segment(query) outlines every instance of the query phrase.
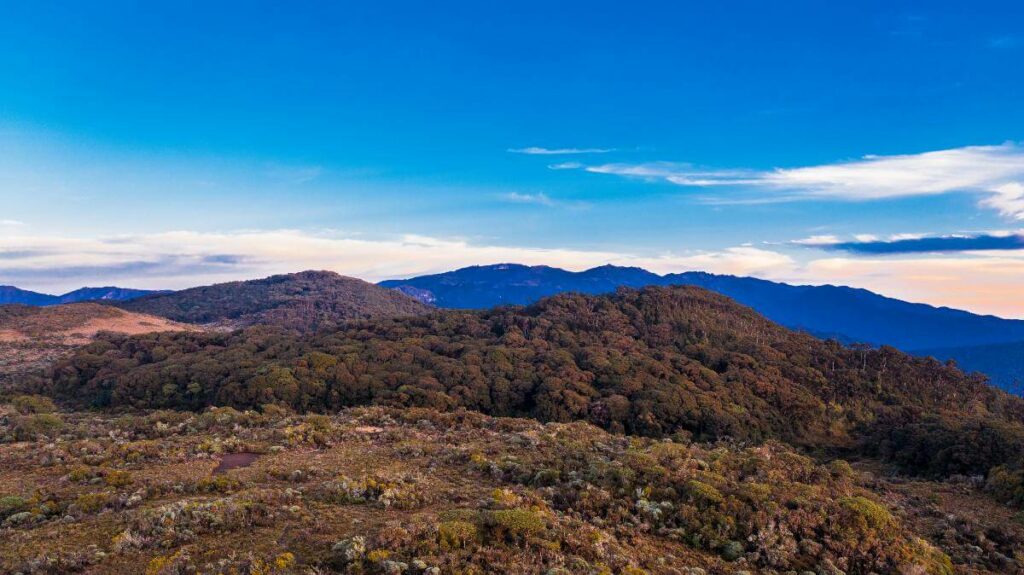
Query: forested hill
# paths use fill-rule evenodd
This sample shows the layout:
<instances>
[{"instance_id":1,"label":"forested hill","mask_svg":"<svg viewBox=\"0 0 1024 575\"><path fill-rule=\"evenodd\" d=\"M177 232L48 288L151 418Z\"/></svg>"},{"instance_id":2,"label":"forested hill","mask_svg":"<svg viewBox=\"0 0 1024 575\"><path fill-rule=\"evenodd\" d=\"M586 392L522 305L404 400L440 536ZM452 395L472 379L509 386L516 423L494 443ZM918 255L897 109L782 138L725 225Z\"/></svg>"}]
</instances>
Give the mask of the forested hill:
<instances>
[{"instance_id":1,"label":"forested hill","mask_svg":"<svg viewBox=\"0 0 1024 575\"><path fill-rule=\"evenodd\" d=\"M1024 321L1005 319L893 299L865 290L839 286L798 286L752 278L694 272L660 275L635 267L603 266L580 272L574 272L547 266L525 266L514 263L470 267L439 274L382 282L382 286L395 288L439 307L473 309L509 304L529 304L543 297L565 292L596 294L609 293L620 287L640 287L660 285L693 285L715 291L753 308L770 319L793 329L800 329L822 337L834 337L842 341L894 346L906 351L1024 341Z\"/></svg>"},{"instance_id":2,"label":"forested hill","mask_svg":"<svg viewBox=\"0 0 1024 575\"><path fill-rule=\"evenodd\" d=\"M887 346L877 350L850 348L785 329L725 297L694 287L657 287L599 296L563 294L525 308L511 307L481 312L439 311L428 315L360 322L345 327L303 335L265 327L220 334L170 333L132 337L106 336L57 366L52 379L56 395L94 405L193 409L215 404L246 408L278 403L303 411L333 411L343 406L376 403L449 409L461 407L496 415L530 416L545 421L586 420L611 430L651 436L682 434L705 440L726 437L756 441L774 437L805 448L848 449L883 455L923 474L980 473L1020 455L1024 441L1024 402L938 361L912 357Z\"/></svg>"},{"instance_id":3,"label":"forested hill","mask_svg":"<svg viewBox=\"0 0 1024 575\"><path fill-rule=\"evenodd\" d=\"M118 304L122 309L164 317L174 321L228 328L238 328L261 324L270 324L302 331L333 326L354 319L410 315L427 312L429 308L411 297L353 278L326 271L307 271L298 273L272 276L264 279L224 283L149 296Z\"/></svg>"}]
</instances>

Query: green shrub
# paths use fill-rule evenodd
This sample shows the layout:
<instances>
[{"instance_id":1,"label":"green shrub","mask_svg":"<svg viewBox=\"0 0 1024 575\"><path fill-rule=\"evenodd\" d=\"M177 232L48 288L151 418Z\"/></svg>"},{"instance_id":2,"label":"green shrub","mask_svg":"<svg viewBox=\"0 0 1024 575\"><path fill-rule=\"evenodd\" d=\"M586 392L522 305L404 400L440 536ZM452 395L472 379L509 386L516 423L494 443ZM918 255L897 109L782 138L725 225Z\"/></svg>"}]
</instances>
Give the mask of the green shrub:
<instances>
[{"instance_id":1,"label":"green shrub","mask_svg":"<svg viewBox=\"0 0 1024 575\"><path fill-rule=\"evenodd\" d=\"M1024 470L1018 469L1012 469L1004 465L991 469L985 488L995 497L1002 502L1018 506L1024 505Z\"/></svg>"},{"instance_id":2,"label":"green shrub","mask_svg":"<svg viewBox=\"0 0 1024 575\"><path fill-rule=\"evenodd\" d=\"M15 422L15 434L16 438L23 441L35 439L38 435L45 435L49 436L58 432L63 428L64 422L58 415L50 413L43 413L24 416L17 418Z\"/></svg>"},{"instance_id":3,"label":"green shrub","mask_svg":"<svg viewBox=\"0 0 1024 575\"><path fill-rule=\"evenodd\" d=\"M861 533L870 530L881 530L893 524L894 519L890 512L883 506L863 496L843 497L839 502L845 513L848 526L857 528Z\"/></svg>"},{"instance_id":4,"label":"green shrub","mask_svg":"<svg viewBox=\"0 0 1024 575\"><path fill-rule=\"evenodd\" d=\"M110 499L108 495L101 492L91 493L83 494L76 498L75 503L82 512L87 513L94 513L100 511L106 506Z\"/></svg>"},{"instance_id":5,"label":"green shrub","mask_svg":"<svg viewBox=\"0 0 1024 575\"><path fill-rule=\"evenodd\" d=\"M24 498L16 496L5 496L0 498L0 520L23 510L27 507L27 502Z\"/></svg>"},{"instance_id":6,"label":"green shrub","mask_svg":"<svg viewBox=\"0 0 1024 575\"><path fill-rule=\"evenodd\" d=\"M124 487L129 485L134 481L130 473L126 471L114 470L107 473L104 479L104 481L108 486L117 488L120 487Z\"/></svg>"},{"instance_id":7,"label":"green shrub","mask_svg":"<svg viewBox=\"0 0 1024 575\"><path fill-rule=\"evenodd\" d=\"M56 406L50 398L38 395L18 395L13 398L11 402L17 411L23 415L51 413L57 410Z\"/></svg>"},{"instance_id":8,"label":"green shrub","mask_svg":"<svg viewBox=\"0 0 1024 575\"><path fill-rule=\"evenodd\" d=\"M737 541L730 541L721 547L721 555L723 559L730 562L738 560L743 555L744 549L743 544Z\"/></svg>"},{"instance_id":9,"label":"green shrub","mask_svg":"<svg viewBox=\"0 0 1024 575\"><path fill-rule=\"evenodd\" d=\"M474 524L464 521L443 521L438 527L438 542L441 547L445 551L464 548L476 539L477 535L477 529Z\"/></svg>"},{"instance_id":10,"label":"green shrub","mask_svg":"<svg viewBox=\"0 0 1024 575\"><path fill-rule=\"evenodd\" d=\"M836 478L851 478L855 476L855 472L852 467L847 461L840 459L836 459L828 464L828 469L831 475Z\"/></svg>"},{"instance_id":11,"label":"green shrub","mask_svg":"<svg viewBox=\"0 0 1024 575\"><path fill-rule=\"evenodd\" d=\"M522 541L529 537L539 535L544 531L546 526L543 517L537 512L526 509L508 509L487 512L487 524L495 539L503 539L517 541Z\"/></svg>"},{"instance_id":12,"label":"green shrub","mask_svg":"<svg viewBox=\"0 0 1024 575\"><path fill-rule=\"evenodd\" d=\"M686 483L688 493L698 502L706 504L717 504L723 502L724 498L717 488L706 483L696 480L691 480Z\"/></svg>"}]
</instances>

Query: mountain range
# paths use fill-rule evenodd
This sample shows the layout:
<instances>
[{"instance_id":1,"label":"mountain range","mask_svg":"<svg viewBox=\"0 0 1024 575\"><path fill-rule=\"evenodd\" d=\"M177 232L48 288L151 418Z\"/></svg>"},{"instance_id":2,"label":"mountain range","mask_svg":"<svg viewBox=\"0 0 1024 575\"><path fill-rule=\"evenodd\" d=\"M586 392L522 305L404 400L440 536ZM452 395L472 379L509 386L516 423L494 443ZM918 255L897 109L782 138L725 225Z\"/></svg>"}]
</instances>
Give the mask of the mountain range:
<instances>
[{"instance_id":1,"label":"mountain range","mask_svg":"<svg viewBox=\"0 0 1024 575\"><path fill-rule=\"evenodd\" d=\"M591 294L610 293L621 287L640 287L652 285L692 285L718 292L754 309L775 322L825 338L834 338L846 343L864 343L872 345L890 345L911 353L955 360L967 371L982 371L997 385L1008 389L1016 387L1024 372L1024 322L894 299L862 289L839 286L792 285L753 278L695 272L660 275L638 268L606 265L577 273L548 266L525 266L514 263L469 267L445 273L381 282L382 286L394 288L438 307L475 309L501 305L525 305L550 295L568 291Z\"/></svg>"},{"instance_id":2,"label":"mountain range","mask_svg":"<svg viewBox=\"0 0 1024 575\"><path fill-rule=\"evenodd\" d=\"M273 323L303 330L333 325L348 319L421 313L429 307L479 309L502 305L526 305L548 296L566 292L605 294L622 287L693 285L721 293L784 326L842 342L892 346L914 354L954 360L965 370L983 372L998 387L1017 391L1024 376L1024 321L1007 319L898 300L861 289L839 286L792 285L753 278L695 272L659 275L640 268L608 265L577 272L546 266L530 266L508 263L468 267L444 273L380 282L379 287L392 288L410 297L397 297L392 290L375 290L373 284L327 272L304 272L245 282L233 282L173 292L154 292L113 287L83 288L57 297L6 286L0 287L0 304L52 305L84 301L108 301L128 310L155 315L180 322L235 328L262 323Z\"/></svg>"},{"instance_id":3,"label":"mountain range","mask_svg":"<svg viewBox=\"0 0 1024 575\"><path fill-rule=\"evenodd\" d=\"M125 301L156 293L167 293L161 291L132 289L109 286L105 287L85 287L60 295L51 295L22 289L12 286L0 286L0 305L7 304L19 304L35 306L46 306L93 301Z\"/></svg>"},{"instance_id":4,"label":"mountain range","mask_svg":"<svg viewBox=\"0 0 1024 575\"><path fill-rule=\"evenodd\" d=\"M925 349L973 346L1024 340L1024 321L1006 319L947 308L907 302L887 297L862 289L828 285L821 286L791 285L753 278L695 272L660 275L638 268L604 266L580 272L573 272L553 267L500 264L469 267L440 274L380 282L382 286L395 288L425 302L444 308L482 309L498 305L526 305L547 296L565 292L593 294L610 293L621 287L692 285L723 294L783 325L823 337L875 345L889 345L910 351Z\"/></svg>"}]
</instances>

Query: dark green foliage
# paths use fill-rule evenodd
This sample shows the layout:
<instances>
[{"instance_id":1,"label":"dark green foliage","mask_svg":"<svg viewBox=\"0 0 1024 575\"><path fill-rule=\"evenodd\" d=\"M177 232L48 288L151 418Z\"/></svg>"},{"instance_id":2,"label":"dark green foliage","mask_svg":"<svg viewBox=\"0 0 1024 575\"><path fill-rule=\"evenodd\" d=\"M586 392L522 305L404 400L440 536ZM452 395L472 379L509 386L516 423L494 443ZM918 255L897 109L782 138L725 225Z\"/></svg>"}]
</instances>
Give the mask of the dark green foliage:
<instances>
[{"instance_id":1,"label":"dark green foliage","mask_svg":"<svg viewBox=\"0 0 1024 575\"><path fill-rule=\"evenodd\" d=\"M127 310L155 315L181 322L201 324L221 324L231 327L244 327L259 324L270 324L302 331L337 325L351 319L412 315L428 311L428 307L401 293L331 272L306 271L300 273L274 276L258 280L225 283L154 295L117 304Z\"/></svg>"},{"instance_id":2,"label":"dark green foliage","mask_svg":"<svg viewBox=\"0 0 1024 575\"><path fill-rule=\"evenodd\" d=\"M133 337L106 336L55 368L54 389L62 397L95 405L195 409L215 404L246 408L276 403L300 411L334 411L341 407L374 403L449 409L461 407L496 415L530 416L545 421L586 420L610 430L648 436L682 435L700 439L727 437L751 441L775 438L809 448L846 449L864 445L918 473L982 473L1022 452L1024 401L1001 392L945 363L909 356L894 349L849 348L782 328L726 298L694 287L623 290L612 296L559 295L526 308L502 308L485 312L437 312L426 316L359 322L338 330L299 335L264 327L227 334L164 333Z\"/></svg>"}]
</instances>

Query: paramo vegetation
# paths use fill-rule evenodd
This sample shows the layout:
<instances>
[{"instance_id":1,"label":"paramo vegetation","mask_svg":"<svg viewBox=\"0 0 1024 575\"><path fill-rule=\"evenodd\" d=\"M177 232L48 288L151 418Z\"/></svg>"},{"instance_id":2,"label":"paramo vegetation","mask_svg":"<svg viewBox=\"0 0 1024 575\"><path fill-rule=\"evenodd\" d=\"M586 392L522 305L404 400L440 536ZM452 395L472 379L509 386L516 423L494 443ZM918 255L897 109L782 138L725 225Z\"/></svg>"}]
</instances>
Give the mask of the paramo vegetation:
<instances>
[{"instance_id":1,"label":"paramo vegetation","mask_svg":"<svg viewBox=\"0 0 1024 575\"><path fill-rule=\"evenodd\" d=\"M274 403L301 412L333 412L343 407L371 404L442 409L464 408L498 416L522 416L557 422L584 420L613 432L650 437L683 437L703 441L725 439L756 443L776 439L815 453L877 455L900 465L904 471L925 476L984 475L996 465L1015 469L1024 450L1024 402L946 364L910 356L891 348L848 347L785 329L724 297L691 286L622 290L609 296L559 295L525 308L513 307L480 312L440 312L412 317L355 322L340 329L301 334L264 326L231 333L159 333L135 337L107 336L55 366L51 391L64 400L97 407L200 409L214 405L246 409Z\"/></svg>"}]
</instances>

